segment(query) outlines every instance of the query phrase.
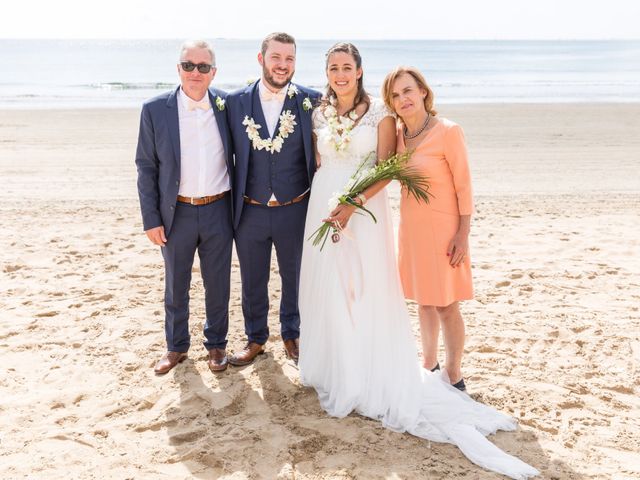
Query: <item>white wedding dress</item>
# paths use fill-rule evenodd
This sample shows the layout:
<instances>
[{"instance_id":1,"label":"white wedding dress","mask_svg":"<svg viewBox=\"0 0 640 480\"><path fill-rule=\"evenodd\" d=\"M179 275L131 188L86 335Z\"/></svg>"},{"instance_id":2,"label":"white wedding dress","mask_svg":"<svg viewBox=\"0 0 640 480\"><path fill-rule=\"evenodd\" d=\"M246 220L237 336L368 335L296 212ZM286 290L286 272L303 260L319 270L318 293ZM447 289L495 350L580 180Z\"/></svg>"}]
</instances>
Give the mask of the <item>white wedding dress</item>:
<instances>
[{"instance_id":1,"label":"white wedding dress","mask_svg":"<svg viewBox=\"0 0 640 480\"><path fill-rule=\"evenodd\" d=\"M366 203L377 219L377 224L368 216L353 214L339 242L327 241L322 251L307 240L329 214L328 200L342 190L362 160L377 149L377 125L388 113L381 100L373 100L369 110L351 132L350 142L344 151L336 152L327 121L320 109L314 111L313 124L322 163L313 180L307 216L300 279L299 304L301 323L299 370L302 384L316 388L322 408L331 416L344 417L353 411L379 421L392 430L409 433L432 441L454 443L473 463L516 479L525 479L540 472L498 448L484 437L498 430L515 430L516 422L512 418L473 400L444 381L442 375L421 369L396 265L392 223L386 190L381 191Z\"/></svg>"}]
</instances>

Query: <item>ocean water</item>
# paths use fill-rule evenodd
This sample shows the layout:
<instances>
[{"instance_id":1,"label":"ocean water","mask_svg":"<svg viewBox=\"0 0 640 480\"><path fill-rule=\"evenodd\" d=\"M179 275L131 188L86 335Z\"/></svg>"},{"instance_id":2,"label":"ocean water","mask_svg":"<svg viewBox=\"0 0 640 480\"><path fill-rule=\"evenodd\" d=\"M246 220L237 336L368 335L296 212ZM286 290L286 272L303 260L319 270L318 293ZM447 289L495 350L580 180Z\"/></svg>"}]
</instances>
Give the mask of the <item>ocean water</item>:
<instances>
[{"instance_id":1,"label":"ocean water","mask_svg":"<svg viewBox=\"0 0 640 480\"><path fill-rule=\"evenodd\" d=\"M377 97L384 77L396 65L413 65L422 70L436 94L436 103L640 102L640 41L441 41L431 40L409 41L355 41L363 57L365 87ZM119 107L138 107L142 101L176 85L178 78L176 68L180 40L0 40L0 108ZM260 76L257 55L261 40L241 40L220 39L212 41L216 52L218 71L213 84L225 90L233 90ZM334 41L298 41L296 82L320 89L325 85L324 54Z\"/></svg>"}]
</instances>

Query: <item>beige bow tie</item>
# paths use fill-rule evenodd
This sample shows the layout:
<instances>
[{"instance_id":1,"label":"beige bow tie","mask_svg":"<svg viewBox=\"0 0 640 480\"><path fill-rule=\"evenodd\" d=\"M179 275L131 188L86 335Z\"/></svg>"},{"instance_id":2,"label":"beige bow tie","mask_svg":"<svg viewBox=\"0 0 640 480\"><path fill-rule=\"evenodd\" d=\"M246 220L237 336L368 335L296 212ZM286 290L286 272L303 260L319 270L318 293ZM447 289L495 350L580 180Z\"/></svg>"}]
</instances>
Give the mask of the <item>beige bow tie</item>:
<instances>
[{"instance_id":1,"label":"beige bow tie","mask_svg":"<svg viewBox=\"0 0 640 480\"><path fill-rule=\"evenodd\" d=\"M190 99L189 98L188 105L188 110L191 111L198 109L207 110L211 108L210 104L207 98L199 102L194 101Z\"/></svg>"},{"instance_id":2,"label":"beige bow tie","mask_svg":"<svg viewBox=\"0 0 640 480\"><path fill-rule=\"evenodd\" d=\"M286 93L284 88L279 91L280 92L275 93L271 91L266 88L260 88L260 96L262 101L278 101L283 102L285 97Z\"/></svg>"}]
</instances>

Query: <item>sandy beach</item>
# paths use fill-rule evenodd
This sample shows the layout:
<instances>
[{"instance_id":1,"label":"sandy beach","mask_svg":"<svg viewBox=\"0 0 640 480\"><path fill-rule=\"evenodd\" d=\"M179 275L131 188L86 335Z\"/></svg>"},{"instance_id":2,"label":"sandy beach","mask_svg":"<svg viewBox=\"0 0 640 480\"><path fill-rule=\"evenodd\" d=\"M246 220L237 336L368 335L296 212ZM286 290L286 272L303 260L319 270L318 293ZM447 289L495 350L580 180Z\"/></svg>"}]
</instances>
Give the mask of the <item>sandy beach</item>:
<instances>
[{"instance_id":1,"label":"sandy beach","mask_svg":"<svg viewBox=\"0 0 640 480\"><path fill-rule=\"evenodd\" d=\"M208 370L201 332L204 312L203 289L197 265L191 293L191 348L189 359L162 378L151 369L164 350L163 271L161 254L143 234L137 196L134 159L139 110L0 110L0 366L0 476L4 479L112 478L123 479L195 478L200 479L503 479L470 463L457 448L389 431L378 423L353 414L343 419L330 418L320 409L314 390L300 386L296 367L285 359L277 320L280 280L272 274L269 352L246 368L231 368L216 377ZM541 470L543 479L640 479L640 104L515 104L511 105L442 105L439 113L463 125L469 145L477 211L472 223L471 245L477 298L461 305L468 327L463 370L471 396L519 419L519 430L491 436L497 445ZM238 263L234 254L230 311L229 350L244 346ZM410 303L414 332L418 341L416 306ZM396 220L398 190L390 187Z\"/></svg>"}]
</instances>

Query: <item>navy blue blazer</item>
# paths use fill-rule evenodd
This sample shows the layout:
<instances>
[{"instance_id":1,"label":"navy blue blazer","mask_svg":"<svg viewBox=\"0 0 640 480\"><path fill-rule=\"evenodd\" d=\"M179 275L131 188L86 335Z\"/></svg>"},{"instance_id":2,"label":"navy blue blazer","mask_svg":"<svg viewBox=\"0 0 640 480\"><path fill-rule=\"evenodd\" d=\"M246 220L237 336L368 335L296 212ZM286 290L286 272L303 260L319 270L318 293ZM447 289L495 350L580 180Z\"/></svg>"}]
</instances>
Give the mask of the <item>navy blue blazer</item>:
<instances>
[{"instance_id":1,"label":"navy blue blazer","mask_svg":"<svg viewBox=\"0 0 640 480\"><path fill-rule=\"evenodd\" d=\"M174 90L150 99L143 104L141 116L136 158L138 177L137 183L144 229L145 231L159 226L164 226L165 236L169 234L173 221L180 181L180 163L181 159L179 127L178 100L179 87ZM226 92L213 88L209 88L209 96L224 148L226 163L232 186L234 182L234 172L232 142L225 112L217 107L216 98L226 99Z\"/></svg>"},{"instance_id":2,"label":"navy blue blazer","mask_svg":"<svg viewBox=\"0 0 640 480\"><path fill-rule=\"evenodd\" d=\"M227 96L227 113L234 149L235 171L234 194L234 229L238 227L244 203L243 198L245 193L249 168L249 159L252 148L251 143L246 132L246 128L242 123L246 115L251 117L254 92L258 95L255 82L245 87L231 93ZM295 119L303 135L305 157L310 186L316 169L315 154L312 142L312 123L311 119L312 109L305 110L303 103L307 97L315 108L322 94L315 90L296 84L290 83L298 88L298 92L295 97L300 118Z\"/></svg>"}]
</instances>

